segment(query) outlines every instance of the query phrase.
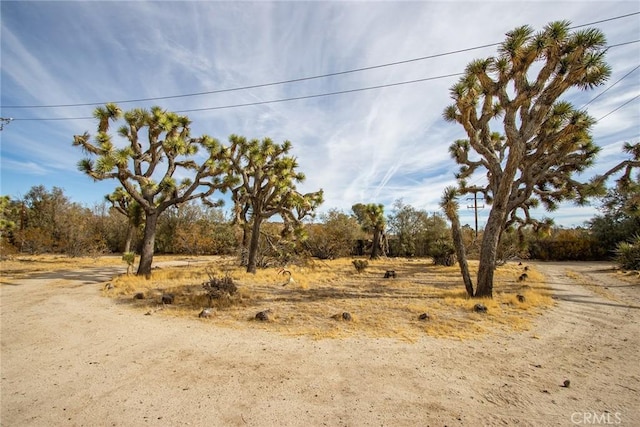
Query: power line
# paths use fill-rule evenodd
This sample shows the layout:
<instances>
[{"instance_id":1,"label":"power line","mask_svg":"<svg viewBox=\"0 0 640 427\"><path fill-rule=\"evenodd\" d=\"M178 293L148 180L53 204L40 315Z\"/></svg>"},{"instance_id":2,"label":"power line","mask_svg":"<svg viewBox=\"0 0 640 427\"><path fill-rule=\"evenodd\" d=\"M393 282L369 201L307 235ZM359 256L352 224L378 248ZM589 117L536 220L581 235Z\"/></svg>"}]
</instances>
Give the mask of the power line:
<instances>
[{"instance_id":1,"label":"power line","mask_svg":"<svg viewBox=\"0 0 640 427\"><path fill-rule=\"evenodd\" d=\"M182 98L237 91L280 85L329 77L394 66L414 62L437 58L451 55L500 45L501 42L488 44L435 54L404 60L371 66L312 76L297 78L274 82L208 91L185 94L114 101L110 101L118 104ZM2 106L2 108L11 108L15 109L30 108L57 108L102 105L107 102L94 102L90 103L61 104L41 105L16 105ZM570 29L574 29L610 21L621 19L640 14L640 11L570 27ZM609 48L637 42L640 40L633 41L610 46Z\"/></svg>"},{"instance_id":2,"label":"power line","mask_svg":"<svg viewBox=\"0 0 640 427\"><path fill-rule=\"evenodd\" d=\"M633 69L615 82L606 89L596 96L583 105L580 109L582 110L583 109L611 89L624 79L640 68L640 64Z\"/></svg>"},{"instance_id":3,"label":"power line","mask_svg":"<svg viewBox=\"0 0 640 427\"><path fill-rule=\"evenodd\" d=\"M455 73L413 80L366 87L332 92L323 93L294 97L284 98L272 100L252 102L248 103L211 107L177 110L173 112L180 113L204 111L225 109L252 106L306 99L337 95L371 90L410 84L458 76L465 74L463 73ZM91 116L85 116L81 117L51 118L15 118L12 120L21 121L50 121L73 120L78 120L95 119Z\"/></svg>"},{"instance_id":4,"label":"power line","mask_svg":"<svg viewBox=\"0 0 640 427\"><path fill-rule=\"evenodd\" d=\"M111 101L118 104L150 101L190 97L238 91L280 85L323 78L336 76L393 66L407 63L414 62L461 53L498 45L500 43L494 43L431 55L389 63L366 67L319 75L286 80L275 82L245 86L186 94L144 98L127 100ZM9 106L2 106L2 108L22 109L23 108L57 108L102 105L106 102L92 103L62 104L43 105Z\"/></svg>"},{"instance_id":5,"label":"power line","mask_svg":"<svg viewBox=\"0 0 640 427\"><path fill-rule=\"evenodd\" d=\"M441 79L463 75L465 73L454 73L452 74L442 75L438 76L393 83L339 91L293 97L276 99L275 100L259 101L247 103L190 109L176 110L173 112L181 113L218 110L268 104L323 97L385 88ZM54 121L77 120L85 120L94 119L94 116L83 116L81 117L40 118L13 118L14 121ZM608 113L596 121L601 121L601 120L617 111L640 96L640 95L624 103ZM627 76L626 75L617 81L614 85ZM635 69L627 74L631 74Z\"/></svg>"},{"instance_id":6,"label":"power line","mask_svg":"<svg viewBox=\"0 0 640 427\"><path fill-rule=\"evenodd\" d=\"M625 102L619 106L595 121L599 122L610 115L619 110L628 104L639 98L640 98L640 94L638 95L637 95L633 98Z\"/></svg>"}]
</instances>

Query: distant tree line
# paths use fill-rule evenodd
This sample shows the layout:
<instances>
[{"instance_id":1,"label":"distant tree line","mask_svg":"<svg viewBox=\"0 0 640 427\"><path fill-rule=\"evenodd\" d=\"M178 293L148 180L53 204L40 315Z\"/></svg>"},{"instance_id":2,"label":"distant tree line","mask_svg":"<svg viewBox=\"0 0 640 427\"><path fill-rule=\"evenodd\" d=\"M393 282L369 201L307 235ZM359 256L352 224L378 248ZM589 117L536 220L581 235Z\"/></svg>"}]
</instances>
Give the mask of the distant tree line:
<instances>
[{"instance_id":1,"label":"distant tree line","mask_svg":"<svg viewBox=\"0 0 640 427\"><path fill-rule=\"evenodd\" d=\"M71 201L57 186L49 190L41 185L32 187L21 199L0 196L0 213L1 251L3 256L20 253L29 254L57 253L72 256L81 256L120 253L125 251L128 239L129 219L108 199L89 208ZM498 252L498 258L504 261L516 258L533 258L543 260L610 260L615 257L621 243L631 244L640 233L640 219L635 202L636 192L621 193L619 189L611 189L602 200L601 213L583 226L570 229L555 227L522 230L512 229L504 233ZM266 224L261 231L256 261L258 267L278 265L310 257L326 259L363 255L370 256L374 239L372 228L362 226L356 213L332 209L313 220L305 222L302 228L303 238L293 241L283 237L284 223L274 221ZM155 253L193 255L242 255L243 226L221 208L191 201L181 205L171 207L159 217L155 242ZM450 227L442 214L418 209L397 199L388 215L384 216L384 227L380 231L386 243L379 245L380 256L397 257L429 257L435 260L444 260L455 253ZM477 238L471 226L463 225L461 236L469 258L478 260L482 229ZM139 223L134 229L130 249L139 253L143 238L143 226Z\"/></svg>"}]
</instances>

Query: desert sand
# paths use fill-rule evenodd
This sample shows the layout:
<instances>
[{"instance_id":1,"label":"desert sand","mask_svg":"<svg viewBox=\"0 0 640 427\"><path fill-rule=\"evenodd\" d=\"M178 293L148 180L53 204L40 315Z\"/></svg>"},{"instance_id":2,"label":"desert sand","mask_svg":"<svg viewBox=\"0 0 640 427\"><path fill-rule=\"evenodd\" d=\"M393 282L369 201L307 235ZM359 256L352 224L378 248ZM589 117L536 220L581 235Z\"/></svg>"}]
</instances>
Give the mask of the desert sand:
<instances>
[{"instance_id":1,"label":"desert sand","mask_svg":"<svg viewBox=\"0 0 640 427\"><path fill-rule=\"evenodd\" d=\"M121 267L105 267L53 273L38 273L0 285L1 343L0 353L1 397L0 425L5 426L450 426L513 425L524 426L611 425L640 426L640 284L619 279L607 263L537 263L537 268L544 273L558 303L538 317L530 330L523 332L501 332L467 340L424 337L413 343L395 339L349 338L315 340L307 337L288 337L266 330L226 328L198 319L145 315L102 295L102 287L113 275L124 272Z\"/></svg>"}]
</instances>

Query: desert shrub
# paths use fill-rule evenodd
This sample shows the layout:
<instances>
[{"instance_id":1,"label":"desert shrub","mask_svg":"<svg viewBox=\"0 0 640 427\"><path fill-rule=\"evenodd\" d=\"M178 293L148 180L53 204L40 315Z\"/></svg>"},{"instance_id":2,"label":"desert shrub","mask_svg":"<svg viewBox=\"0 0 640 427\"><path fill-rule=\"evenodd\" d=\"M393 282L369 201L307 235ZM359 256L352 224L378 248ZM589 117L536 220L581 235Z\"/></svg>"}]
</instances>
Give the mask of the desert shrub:
<instances>
[{"instance_id":1,"label":"desert shrub","mask_svg":"<svg viewBox=\"0 0 640 427\"><path fill-rule=\"evenodd\" d=\"M631 270L640 270L640 235L636 235L631 242L622 242L618 244L616 251L616 262L621 268Z\"/></svg>"},{"instance_id":2,"label":"desert shrub","mask_svg":"<svg viewBox=\"0 0 640 427\"><path fill-rule=\"evenodd\" d=\"M432 252L432 256L434 264L438 265L447 266L453 266L456 262L455 249L452 243L444 241L441 241L433 247Z\"/></svg>"},{"instance_id":3,"label":"desert shrub","mask_svg":"<svg viewBox=\"0 0 640 427\"><path fill-rule=\"evenodd\" d=\"M352 262L355 268L358 273L362 273L368 266L368 261L366 260L353 260Z\"/></svg>"},{"instance_id":4,"label":"desert shrub","mask_svg":"<svg viewBox=\"0 0 640 427\"><path fill-rule=\"evenodd\" d=\"M130 274L130 272L133 267L133 265L135 261L135 253L133 252L125 252L127 253L123 253L122 258L123 261L127 263L127 274Z\"/></svg>"},{"instance_id":5,"label":"desert shrub","mask_svg":"<svg viewBox=\"0 0 640 427\"><path fill-rule=\"evenodd\" d=\"M602 259L606 256L606 249L601 246L591 233L586 230L580 229L554 230L551 236L540 238L533 241L530 245L530 252L531 258L543 260L556 260L560 261L569 260L584 261Z\"/></svg>"},{"instance_id":6,"label":"desert shrub","mask_svg":"<svg viewBox=\"0 0 640 427\"><path fill-rule=\"evenodd\" d=\"M321 223L311 224L306 225L308 236L304 243L304 246L311 256L321 259L334 259L351 255L353 251L354 242L362 235L359 225L353 216L344 213L337 210L330 210L328 213L320 216Z\"/></svg>"},{"instance_id":7,"label":"desert shrub","mask_svg":"<svg viewBox=\"0 0 640 427\"><path fill-rule=\"evenodd\" d=\"M211 300L218 299L231 296L237 292L237 287L234 282L232 277L228 275L221 277L210 276L210 278L207 282L203 283L203 288L207 291L208 295Z\"/></svg>"}]
</instances>

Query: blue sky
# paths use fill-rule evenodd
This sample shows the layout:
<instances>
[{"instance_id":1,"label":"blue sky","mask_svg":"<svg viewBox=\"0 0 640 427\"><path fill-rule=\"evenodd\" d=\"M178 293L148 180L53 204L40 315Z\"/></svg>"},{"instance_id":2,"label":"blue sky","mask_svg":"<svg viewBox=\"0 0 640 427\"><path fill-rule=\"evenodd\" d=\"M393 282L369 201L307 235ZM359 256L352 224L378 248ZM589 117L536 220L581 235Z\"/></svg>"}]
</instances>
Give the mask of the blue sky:
<instances>
[{"instance_id":1,"label":"blue sky","mask_svg":"<svg viewBox=\"0 0 640 427\"><path fill-rule=\"evenodd\" d=\"M95 122L89 119L95 105L48 108L19 108L9 107L80 104L174 96L265 84L398 62L501 42L505 33L525 23L538 30L550 21L567 19L577 26L640 11L638 2L589 1L309 2L121 2L99 1L42 2L1 1L1 117L15 117L1 132L1 194L21 198L33 185L60 186L73 201L92 206L115 188L115 180L96 183L76 170L83 153L71 144L74 134L95 131ZM383 203L388 213L397 198L417 208L435 212L444 187L453 184L457 166L447 153L450 143L466 136L459 125L443 122L442 112L450 102L448 88L458 80L452 77L331 96L230 108L223 107L370 87L461 73L470 60L495 55L496 46L317 79L205 95L120 103L123 109L156 105L175 111L206 109L186 113L193 121L192 134L205 133L224 141L233 133L252 138L270 137L277 141L290 140L307 181L298 188L303 191L325 190L324 211L334 207L348 212L354 203ZM623 159L620 148L624 141L638 142L640 135L640 70L638 69L587 106L591 115L600 120L593 129L594 140L602 149L596 165L579 178L586 179ZM640 42L610 48L606 58L614 70L608 84L590 92L569 91L564 98L580 107L640 65ZM604 31L610 46L640 40L640 14L591 25ZM596 205L583 209L568 204L555 212L538 214L553 217L558 225L577 226L597 213ZM472 224L473 214L462 200L462 222ZM480 211L481 227L489 210Z\"/></svg>"}]
</instances>

